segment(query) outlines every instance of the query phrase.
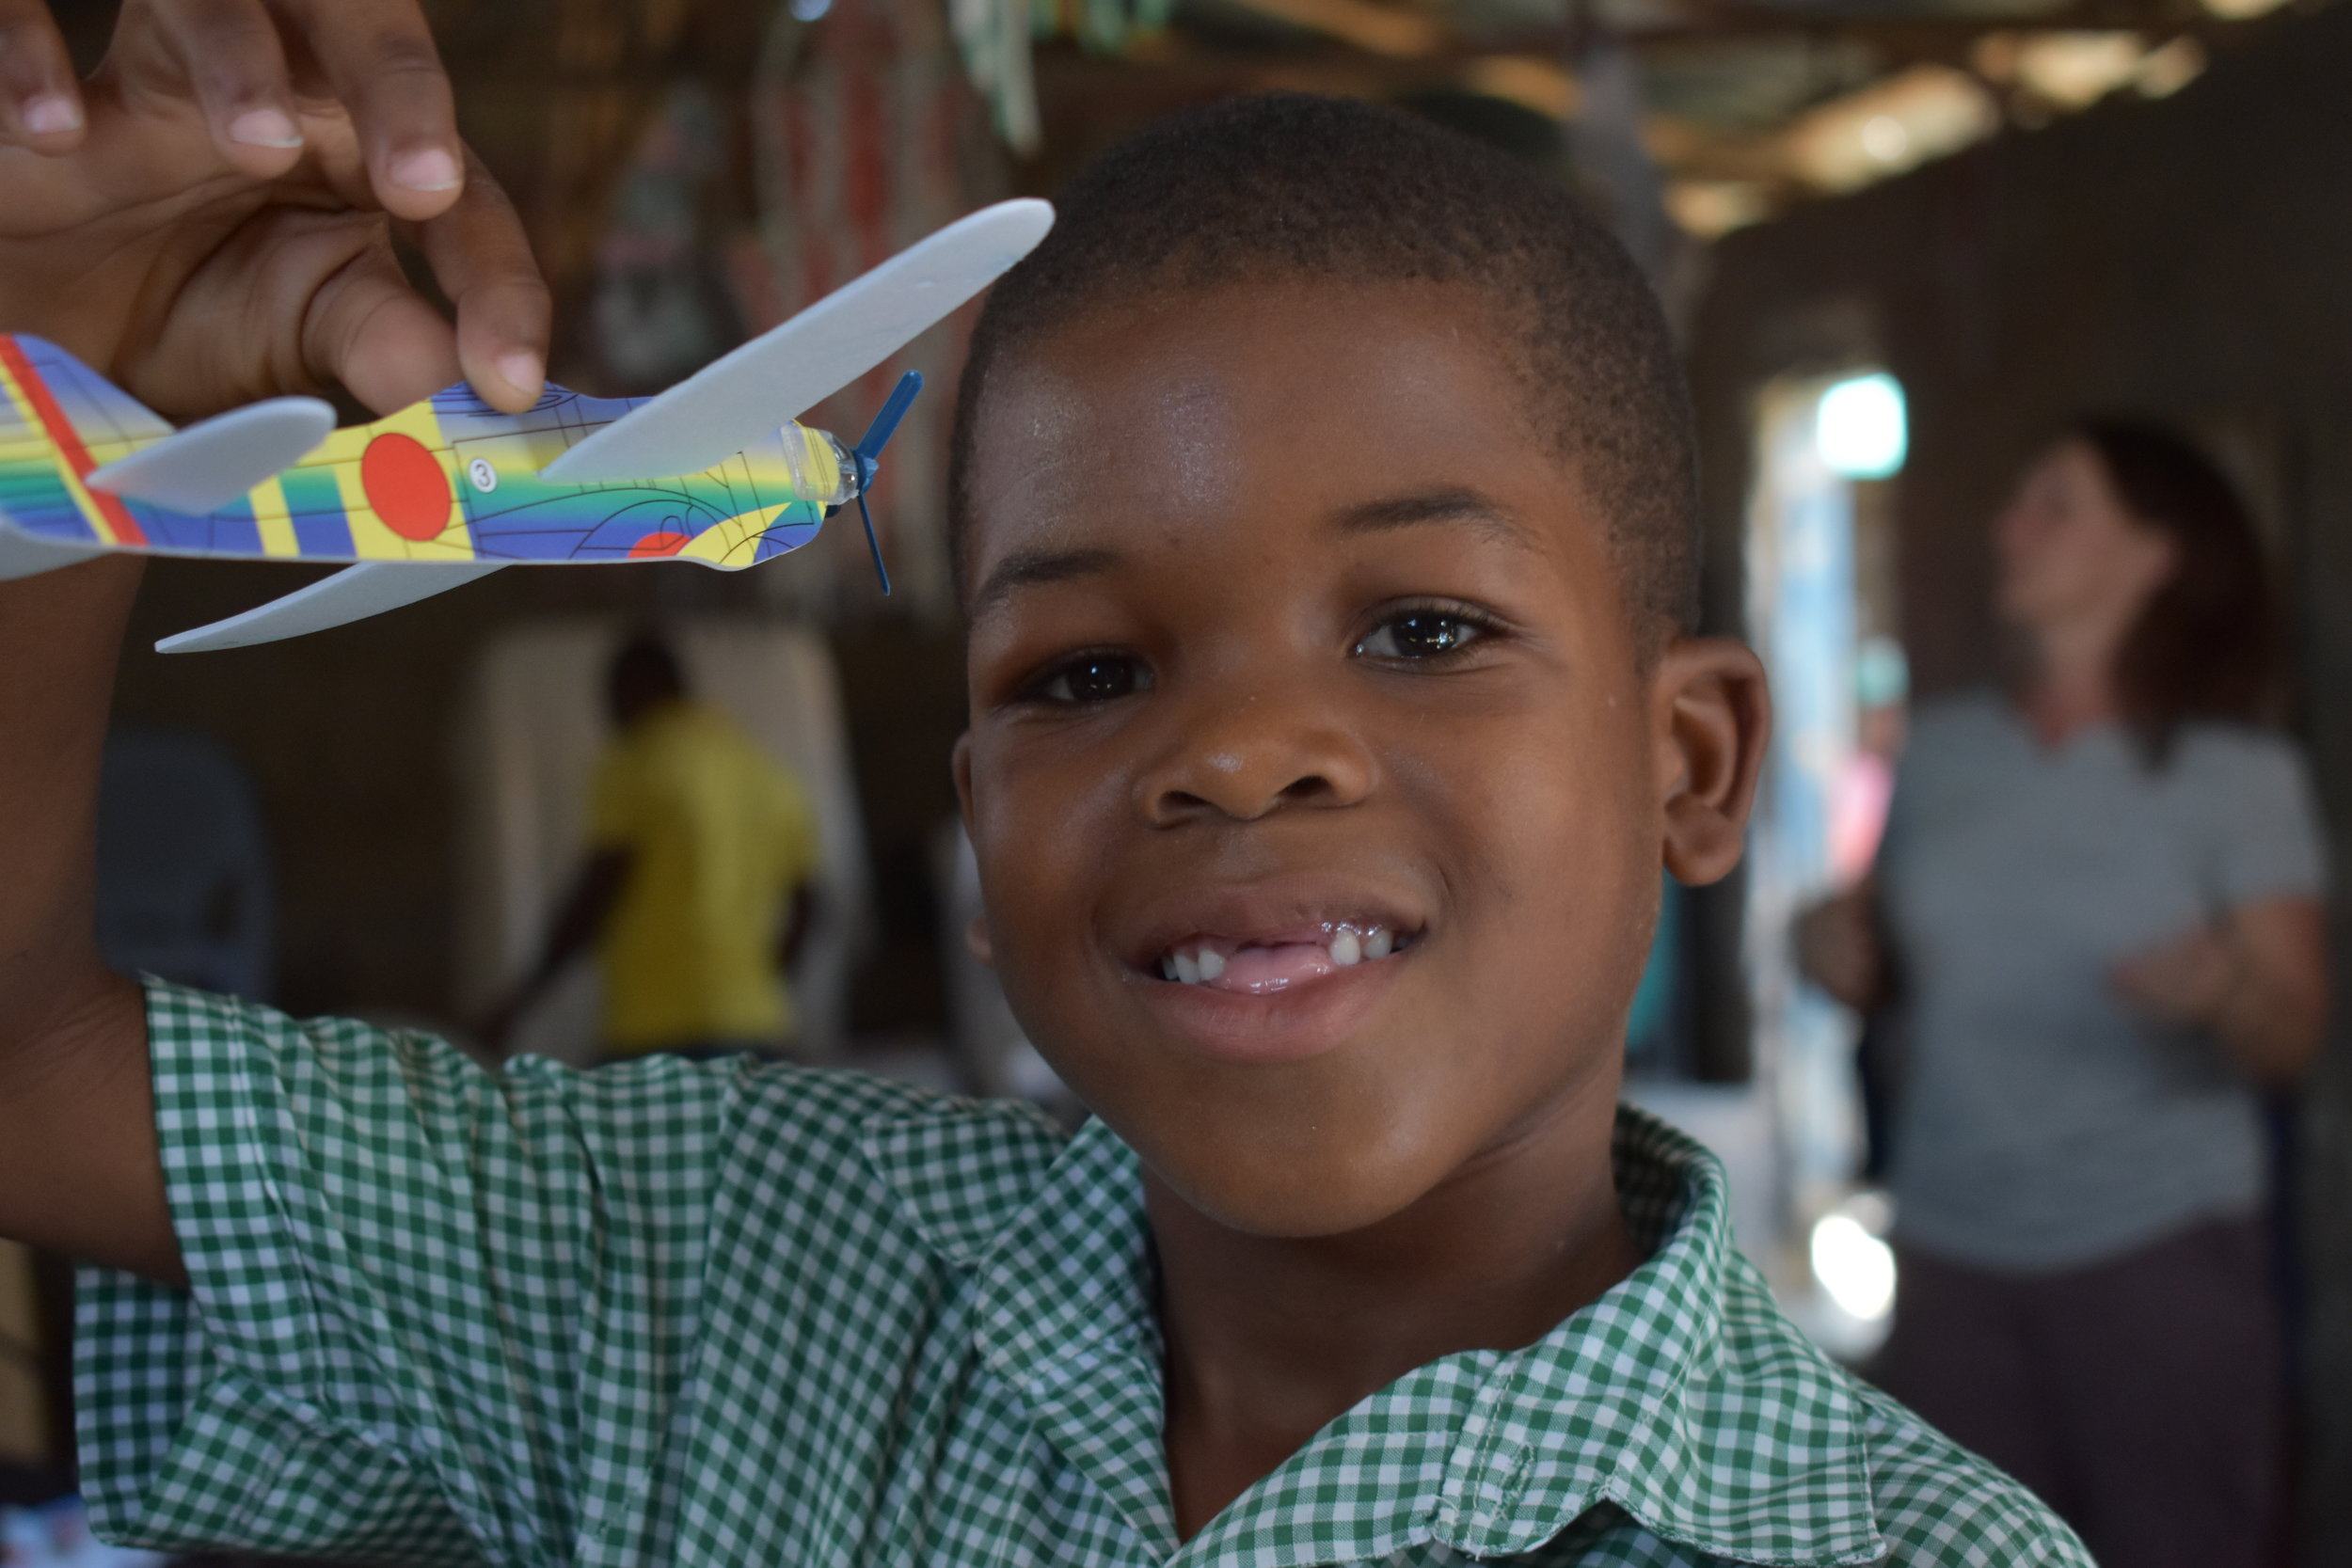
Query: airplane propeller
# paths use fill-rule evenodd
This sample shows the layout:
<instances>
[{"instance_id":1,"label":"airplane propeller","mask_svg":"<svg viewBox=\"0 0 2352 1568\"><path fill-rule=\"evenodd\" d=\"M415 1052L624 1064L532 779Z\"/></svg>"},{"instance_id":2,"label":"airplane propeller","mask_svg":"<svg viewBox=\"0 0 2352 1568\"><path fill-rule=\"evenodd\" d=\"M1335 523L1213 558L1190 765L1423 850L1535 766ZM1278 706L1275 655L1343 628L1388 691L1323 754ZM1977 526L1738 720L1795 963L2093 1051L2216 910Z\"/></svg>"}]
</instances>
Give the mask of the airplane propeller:
<instances>
[{"instance_id":1,"label":"airplane propeller","mask_svg":"<svg viewBox=\"0 0 2352 1568\"><path fill-rule=\"evenodd\" d=\"M883 595L891 595L891 585L867 503L866 493L878 470L880 455L923 388L923 378L919 372L909 371L899 381L859 441L849 450L856 468L856 500Z\"/></svg>"}]
</instances>

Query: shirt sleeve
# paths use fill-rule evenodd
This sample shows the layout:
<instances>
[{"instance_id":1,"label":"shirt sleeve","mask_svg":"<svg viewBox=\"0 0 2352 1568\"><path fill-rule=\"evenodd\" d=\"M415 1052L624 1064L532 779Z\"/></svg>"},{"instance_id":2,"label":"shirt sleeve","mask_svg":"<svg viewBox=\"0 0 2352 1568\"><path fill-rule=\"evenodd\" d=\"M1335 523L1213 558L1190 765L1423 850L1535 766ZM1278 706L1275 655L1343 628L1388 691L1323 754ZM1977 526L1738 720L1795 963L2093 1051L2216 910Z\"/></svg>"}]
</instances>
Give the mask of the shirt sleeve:
<instances>
[{"instance_id":1,"label":"shirt sleeve","mask_svg":"<svg viewBox=\"0 0 2352 1568\"><path fill-rule=\"evenodd\" d=\"M2216 766L2203 771L2201 808L2208 841L2207 875L2217 904L2225 909L2275 897L2325 896L2328 882L2328 854L2309 777L2296 750L2282 737L2231 736Z\"/></svg>"},{"instance_id":2,"label":"shirt sleeve","mask_svg":"<svg viewBox=\"0 0 2352 1568\"><path fill-rule=\"evenodd\" d=\"M267 1009L149 982L148 1004L157 1121L170 1206L192 1287L182 1292L94 1268L84 1274L75 1351L84 1481L95 1525L108 1539L169 1550L225 1545L342 1560L551 1564L598 1560L601 1533L621 1528L656 1463L702 1281L708 1203L735 1082L729 1069L667 1061L584 1075L528 1057L493 1075L437 1039L337 1021L299 1022Z\"/></svg>"}]
</instances>

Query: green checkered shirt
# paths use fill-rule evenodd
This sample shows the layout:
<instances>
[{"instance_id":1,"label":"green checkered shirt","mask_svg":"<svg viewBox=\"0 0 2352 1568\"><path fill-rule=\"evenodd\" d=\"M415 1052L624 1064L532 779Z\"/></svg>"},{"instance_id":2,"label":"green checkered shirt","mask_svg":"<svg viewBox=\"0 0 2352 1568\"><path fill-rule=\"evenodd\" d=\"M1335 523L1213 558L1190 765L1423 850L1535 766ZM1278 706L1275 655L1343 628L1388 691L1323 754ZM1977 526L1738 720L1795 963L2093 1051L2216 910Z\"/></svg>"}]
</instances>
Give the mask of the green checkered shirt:
<instances>
[{"instance_id":1,"label":"green checkered shirt","mask_svg":"<svg viewBox=\"0 0 2352 1568\"><path fill-rule=\"evenodd\" d=\"M1624 1112L1614 1146L1621 1201L1648 1261L1527 1349L1461 1352L1414 1370L1344 1414L1186 1544L1175 1539L1161 1440L1160 1351L1136 1157L1097 1122L1068 1140L1025 1108L947 1100L850 1075L660 1059L583 1075L532 1058L489 1074L436 1040L340 1022L300 1023L259 1007L150 984L158 1129L190 1293L94 1270L84 1278L76 1350L86 1491L104 1534L166 1548L227 1543L303 1555L438 1563L741 1565L1442 1564L1471 1557L1530 1563L2086 1564L2075 1540L2018 1487L1831 1366L1776 1314L1758 1277L1728 1246L1724 1175L1709 1155L1653 1119Z\"/></svg>"}]
</instances>

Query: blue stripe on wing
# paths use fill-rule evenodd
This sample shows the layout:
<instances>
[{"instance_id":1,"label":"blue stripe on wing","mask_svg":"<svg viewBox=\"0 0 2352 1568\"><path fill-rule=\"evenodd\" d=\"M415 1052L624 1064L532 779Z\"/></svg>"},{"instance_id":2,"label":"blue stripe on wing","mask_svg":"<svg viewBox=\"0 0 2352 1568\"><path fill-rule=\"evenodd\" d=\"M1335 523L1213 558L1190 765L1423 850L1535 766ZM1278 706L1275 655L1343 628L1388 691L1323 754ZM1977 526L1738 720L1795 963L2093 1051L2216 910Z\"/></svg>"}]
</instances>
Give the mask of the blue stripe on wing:
<instances>
[{"instance_id":1,"label":"blue stripe on wing","mask_svg":"<svg viewBox=\"0 0 2352 1568\"><path fill-rule=\"evenodd\" d=\"M304 556L350 557L356 553L349 522L332 469L296 467L283 472L279 480L298 549Z\"/></svg>"},{"instance_id":2,"label":"blue stripe on wing","mask_svg":"<svg viewBox=\"0 0 2352 1568\"><path fill-rule=\"evenodd\" d=\"M258 523L248 496L210 515L193 515L127 499L122 503L146 532L151 546L160 549L185 549L230 552L258 556L263 553Z\"/></svg>"}]
</instances>

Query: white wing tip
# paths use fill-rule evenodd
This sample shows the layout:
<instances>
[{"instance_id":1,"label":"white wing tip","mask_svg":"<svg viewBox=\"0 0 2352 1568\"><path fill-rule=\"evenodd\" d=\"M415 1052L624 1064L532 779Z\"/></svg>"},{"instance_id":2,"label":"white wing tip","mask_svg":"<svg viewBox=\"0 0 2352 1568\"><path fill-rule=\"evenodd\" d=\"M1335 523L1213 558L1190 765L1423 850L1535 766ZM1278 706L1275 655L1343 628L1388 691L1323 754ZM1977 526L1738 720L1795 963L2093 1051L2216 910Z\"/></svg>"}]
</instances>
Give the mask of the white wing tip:
<instances>
[{"instance_id":1,"label":"white wing tip","mask_svg":"<svg viewBox=\"0 0 2352 1568\"><path fill-rule=\"evenodd\" d=\"M1028 236L1021 247L1024 254L1043 239L1055 224L1056 213L1051 201L1036 198L1019 198L994 204L973 214L975 218L999 214L1009 235L1018 234Z\"/></svg>"},{"instance_id":2,"label":"white wing tip","mask_svg":"<svg viewBox=\"0 0 2352 1568\"><path fill-rule=\"evenodd\" d=\"M256 645L345 625L442 593L503 568L507 562L374 562L358 563L280 597L233 616L158 641L156 651L168 654L215 651Z\"/></svg>"},{"instance_id":3,"label":"white wing tip","mask_svg":"<svg viewBox=\"0 0 2352 1568\"><path fill-rule=\"evenodd\" d=\"M817 356L828 373L787 383L797 395L767 396L758 427L771 431L865 373L993 282L1040 245L1056 219L1050 201L1024 197L993 204L953 221L613 422L591 432L539 470L538 478L551 483L626 483L702 470L724 460L756 438L725 409L714 429L707 402L716 394L728 404L764 383L769 395L777 390L774 375L762 368L808 351L812 330L826 341ZM700 399L702 417L690 420L682 409Z\"/></svg>"}]
</instances>

